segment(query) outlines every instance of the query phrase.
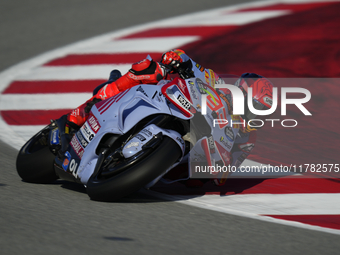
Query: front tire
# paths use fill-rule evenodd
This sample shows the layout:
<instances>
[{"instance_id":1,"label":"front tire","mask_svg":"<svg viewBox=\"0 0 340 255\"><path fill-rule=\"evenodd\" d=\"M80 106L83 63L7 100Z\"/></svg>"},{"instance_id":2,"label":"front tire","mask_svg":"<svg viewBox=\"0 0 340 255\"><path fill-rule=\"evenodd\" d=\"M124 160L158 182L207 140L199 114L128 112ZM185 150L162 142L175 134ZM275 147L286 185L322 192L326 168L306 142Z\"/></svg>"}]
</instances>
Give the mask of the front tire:
<instances>
[{"instance_id":1,"label":"front tire","mask_svg":"<svg viewBox=\"0 0 340 255\"><path fill-rule=\"evenodd\" d=\"M92 200L105 201L115 201L137 191L161 175L179 159L182 153L180 148L177 143L165 135L159 146L146 156L124 171L112 177L105 179L95 174L91 176L87 184L87 193Z\"/></svg>"},{"instance_id":2,"label":"front tire","mask_svg":"<svg viewBox=\"0 0 340 255\"><path fill-rule=\"evenodd\" d=\"M50 127L48 126L42 130L32 137L20 150L17 157L16 164L17 171L22 180L27 182L36 183L50 183L54 181L58 178L54 170L53 164L55 156L50 150L48 146L48 138Z\"/></svg>"}]
</instances>

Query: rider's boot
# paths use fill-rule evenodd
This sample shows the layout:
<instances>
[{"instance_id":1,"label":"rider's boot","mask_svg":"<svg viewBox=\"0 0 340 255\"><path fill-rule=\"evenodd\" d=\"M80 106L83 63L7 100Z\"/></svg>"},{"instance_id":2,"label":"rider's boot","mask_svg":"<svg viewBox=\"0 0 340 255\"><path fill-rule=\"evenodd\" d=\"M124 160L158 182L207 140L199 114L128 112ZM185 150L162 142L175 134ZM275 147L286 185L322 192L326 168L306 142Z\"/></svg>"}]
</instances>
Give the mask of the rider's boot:
<instances>
[{"instance_id":1,"label":"rider's boot","mask_svg":"<svg viewBox=\"0 0 340 255\"><path fill-rule=\"evenodd\" d=\"M97 86L93 91L93 96L97 94L101 88L102 88L106 85L115 81L121 77L122 76L120 71L116 69L115 69L111 71L108 81L107 81L104 83Z\"/></svg>"}]
</instances>

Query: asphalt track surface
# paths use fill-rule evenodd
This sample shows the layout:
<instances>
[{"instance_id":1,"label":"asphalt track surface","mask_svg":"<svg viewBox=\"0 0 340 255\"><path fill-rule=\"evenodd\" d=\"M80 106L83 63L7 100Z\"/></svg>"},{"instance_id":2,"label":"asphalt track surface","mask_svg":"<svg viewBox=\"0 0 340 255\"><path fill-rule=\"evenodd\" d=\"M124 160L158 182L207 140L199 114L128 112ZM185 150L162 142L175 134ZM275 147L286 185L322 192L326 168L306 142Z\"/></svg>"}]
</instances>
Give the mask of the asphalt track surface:
<instances>
[{"instance_id":1,"label":"asphalt track surface","mask_svg":"<svg viewBox=\"0 0 340 255\"><path fill-rule=\"evenodd\" d=\"M337 254L340 248L338 235L329 234L250 219L197 208L178 203L161 200L141 193L135 194L117 203L102 203L90 201L83 187L74 184L61 181L51 185L36 185L22 182L16 173L15 162L17 151L0 141L0 240L1 254L174 254ZM90 37L130 26L186 13L234 4L242 1L153 1L82 1L78 0L58 1L23 1L13 0L0 2L0 53L1 59L0 70L41 53Z\"/></svg>"}]
</instances>

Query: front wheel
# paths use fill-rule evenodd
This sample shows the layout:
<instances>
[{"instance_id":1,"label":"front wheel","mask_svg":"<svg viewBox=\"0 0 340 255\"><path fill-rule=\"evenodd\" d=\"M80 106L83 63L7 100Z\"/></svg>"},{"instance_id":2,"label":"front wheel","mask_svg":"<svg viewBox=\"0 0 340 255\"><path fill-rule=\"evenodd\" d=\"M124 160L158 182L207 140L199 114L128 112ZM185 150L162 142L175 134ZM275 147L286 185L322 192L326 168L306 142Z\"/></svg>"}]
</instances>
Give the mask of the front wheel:
<instances>
[{"instance_id":1,"label":"front wheel","mask_svg":"<svg viewBox=\"0 0 340 255\"><path fill-rule=\"evenodd\" d=\"M54 170L53 164L55 157L48 147L48 137L50 129L50 126L46 126L46 127L35 135L23 146L19 152L17 157L16 164L17 171L19 175L23 180L27 182L38 183L50 183L54 181L58 178Z\"/></svg>"},{"instance_id":2,"label":"front wheel","mask_svg":"<svg viewBox=\"0 0 340 255\"><path fill-rule=\"evenodd\" d=\"M181 150L177 143L165 135L159 145L146 155L141 155L140 159L134 160L134 162L128 162L130 159L125 159L127 162L123 164L121 169L116 169L114 172L119 174L107 174L110 173L110 169L103 169L102 174L93 174L90 178L87 184L87 192L92 200L105 201L115 201L132 193L137 191L161 175L181 157ZM124 167L128 164L128 168ZM106 179L105 172L108 177Z\"/></svg>"}]
</instances>

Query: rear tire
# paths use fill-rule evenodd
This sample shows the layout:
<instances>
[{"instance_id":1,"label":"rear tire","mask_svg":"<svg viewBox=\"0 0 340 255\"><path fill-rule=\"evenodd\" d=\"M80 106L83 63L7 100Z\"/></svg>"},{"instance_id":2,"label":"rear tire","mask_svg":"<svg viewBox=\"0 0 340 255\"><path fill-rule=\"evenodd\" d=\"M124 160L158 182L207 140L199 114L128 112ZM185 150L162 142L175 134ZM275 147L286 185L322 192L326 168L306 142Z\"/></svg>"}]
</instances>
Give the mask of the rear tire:
<instances>
[{"instance_id":1,"label":"rear tire","mask_svg":"<svg viewBox=\"0 0 340 255\"><path fill-rule=\"evenodd\" d=\"M103 201L115 201L137 191L161 175L179 159L182 153L180 148L177 143L165 135L159 146L153 150L150 154L135 163L126 170L114 176L107 179L102 179L92 175L87 184L87 193L92 200Z\"/></svg>"},{"instance_id":2,"label":"rear tire","mask_svg":"<svg viewBox=\"0 0 340 255\"><path fill-rule=\"evenodd\" d=\"M45 139L44 136L48 136L49 132L49 125L35 135L23 146L19 152L17 157L16 164L17 171L22 180L27 182L36 183L50 183L58 179L53 166L55 156L50 150L47 144L44 144L43 140L44 138L46 143L49 139Z\"/></svg>"}]
</instances>

